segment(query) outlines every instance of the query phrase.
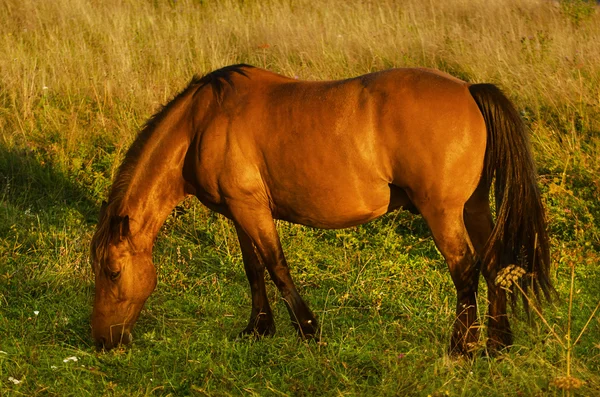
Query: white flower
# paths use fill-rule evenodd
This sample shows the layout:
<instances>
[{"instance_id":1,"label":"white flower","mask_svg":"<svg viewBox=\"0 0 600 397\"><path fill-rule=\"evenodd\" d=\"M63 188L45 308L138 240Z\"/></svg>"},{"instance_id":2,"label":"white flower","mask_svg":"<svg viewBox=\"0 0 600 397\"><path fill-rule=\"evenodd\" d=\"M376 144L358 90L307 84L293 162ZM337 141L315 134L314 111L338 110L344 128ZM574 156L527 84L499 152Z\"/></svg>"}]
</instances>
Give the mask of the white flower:
<instances>
[{"instance_id":1,"label":"white flower","mask_svg":"<svg viewBox=\"0 0 600 397\"><path fill-rule=\"evenodd\" d=\"M33 312L35 314L33 315L37 315L35 316L39 315L39 310L38 312L37 310Z\"/></svg>"},{"instance_id":2,"label":"white flower","mask_svg":"<svg viewBox=\"0 0 600 397\"><path fill-rule=\"evenodd\" d=\"M53 369L57 369L57 367L53 365L49 368Z\"/></svg>"},{"instance_id":3,"label":"white flower","mask_svg":"<svg viewBox=\"0 0 600 397\"><path fill-rule=\"evenodd\" d=\"M78 358L74 356L70 356L72 357L68 357L63 360L63 362L66 362L64 363L71 361L77 362L78 360Z\"/></svg>"},{"instance_id":4,"label":"white flower","mask_svg":"<svg viewBox=\"0 0 600 397\"><path fill-rule=\"evenodd\" d=\"M8 380L16 385L21 383L21 380L16 379L12 377L9 377Z\"/></svg>"}]
</instances>

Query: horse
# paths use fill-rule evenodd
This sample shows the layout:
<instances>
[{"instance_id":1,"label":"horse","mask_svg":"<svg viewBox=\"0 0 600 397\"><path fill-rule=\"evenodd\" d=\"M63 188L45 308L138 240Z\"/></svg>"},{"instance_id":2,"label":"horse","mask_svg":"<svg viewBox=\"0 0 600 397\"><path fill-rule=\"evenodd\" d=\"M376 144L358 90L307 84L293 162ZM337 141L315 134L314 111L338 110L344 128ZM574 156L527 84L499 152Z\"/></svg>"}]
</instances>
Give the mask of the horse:
<instances>
[{"instance_id":1,"label":"horse","mask_svg":"<svg viewBox=\"0 0 600 397\"><path fill-rule=\"evenodd\" d=\"M422 215L431 231L435 245L447 263L456 291L456 314L448 351L453 355L471 355L479 339L476 296L480 272L485 277L488 293L487 350L497 352L512 345L513 336L507 316L507 289L496 280L503 270L515 264L528 274L518 280L521 288L547 300L553 290L550 279L550 257L546 221L526 126L511 101L494 84L470 84L438 70L419 68L396 68L338 81L301 81L248 65L232 65L192 79L188 86L149 119L126 154L111 187L108 202L102 203L99 222L91 243L91 260L95 276L95 294L91 321L92 336L99 350L131 342L131 332L142 308L158 281L151 254L156 235L172 209L187 196L194 196L208 208L229 218L235 226L253 302L248 324L240 334L266 336L275 333L275 325L265 286L265 267L285 302L293 325L302 339L318 338L318 321L299 293L290 274L275 225L277 219L318 228L345 228L365 223L401 207ZM489 205L492 186L495 199L495 222Z\"/></svg>"}]
</instances>

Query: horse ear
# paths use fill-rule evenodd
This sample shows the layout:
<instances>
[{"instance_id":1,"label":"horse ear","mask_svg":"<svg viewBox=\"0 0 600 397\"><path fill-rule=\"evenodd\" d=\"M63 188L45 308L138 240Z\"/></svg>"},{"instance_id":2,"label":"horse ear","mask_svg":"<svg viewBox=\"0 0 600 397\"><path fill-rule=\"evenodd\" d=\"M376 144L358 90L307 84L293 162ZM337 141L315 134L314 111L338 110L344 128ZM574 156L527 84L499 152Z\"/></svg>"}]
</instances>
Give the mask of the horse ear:
<instances>
[{"instance_id":1,"label":"horse ear","mask_svg":"<svg viewBox=\"0 0 600 397\"><path fill-rule=\"evenodd\" d=\"M119 216L112 216L110 223L111 233L114 243L121 241L129 236L130 232L129 223L129 216L127 215L123 217Z\"/></svg>"},{"instance_id":2,"label":"horse ear","mask_svg":"<svg viewBox=\"0 0 600 397\"><path fill-rule=\"evenodd\" d=\"M128 237L130 233L129 222L129 217L127 214L126 216L122 218L120 231L120 235L121 239Z\"/></svg>"}]
</instances>

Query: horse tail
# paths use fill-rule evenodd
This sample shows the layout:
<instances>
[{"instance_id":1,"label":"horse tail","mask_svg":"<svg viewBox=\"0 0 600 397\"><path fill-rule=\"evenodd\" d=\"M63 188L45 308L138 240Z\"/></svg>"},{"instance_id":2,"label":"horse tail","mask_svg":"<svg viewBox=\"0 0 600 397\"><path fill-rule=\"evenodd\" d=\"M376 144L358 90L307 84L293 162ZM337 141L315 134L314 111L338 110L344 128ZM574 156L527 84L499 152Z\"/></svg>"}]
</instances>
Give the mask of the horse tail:
<instances>
[{"instance_id":1,"label":"horse tail","mask_svg":"<svg viewBox=\"0 0 600 397\"><path fill-rule=\"evenodd\" d=\"M531 287L538 301L542 293L548 301L554 292L550 278L550 254L545 215L537 183L537 174L530 146L527 129L516 109L506 96L493 84L474 84L468 88L483 116L487 129L487 145L481 184L485 182L489 188L495 177L494 189L496 216L496 223L483 251L482 260L490 275L495 278L501 270L512 264L522 267L527 274L519 279L519 284L526 294ZM524 307L528 310L528 302L523 295ZM518 294L512 293L514 305Z\"/></svg>"}]
</instances>

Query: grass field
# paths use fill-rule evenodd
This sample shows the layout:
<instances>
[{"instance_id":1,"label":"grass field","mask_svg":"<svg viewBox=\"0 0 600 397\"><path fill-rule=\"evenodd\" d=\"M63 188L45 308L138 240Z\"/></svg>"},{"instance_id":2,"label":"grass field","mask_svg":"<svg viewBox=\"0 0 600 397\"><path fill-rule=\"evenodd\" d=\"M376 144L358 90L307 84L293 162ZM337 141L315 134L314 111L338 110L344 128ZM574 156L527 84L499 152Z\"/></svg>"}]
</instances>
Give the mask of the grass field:
<instances>
[{"instance_id":1,"label":"grass field","mask_svg":"<svg viewBox=\"0 0 600 397\"><path fill-rule=\"evenodd\" d=\"M600 396L600 313L592 314L600 299L600 11L594 2L529 0L373 1L319 0L278 0L168 1L4 0L0 2L0 320L0 396L71 395L430 395L434 396L553 395ZM455 292L446 267L422 219L405 212L396 212L358 228L324 231L279 222L284 249L302 293L322 324L321 344L299 341L273 284L268 286L279 330L274 337L256 341L235 339L249 318L250 296L233 225L192 200L184 202L161 230L153 253L160 281L136 325L133 347L97 354L89 334L94 282L89 261L89 242L116 169L143 122L186 85L190 78L232 63L248 63L302 79L338 79L392 67L423 66L440 69L472 82L491 82L501 86L518 107L531 132L552 244L553 278L560 297L530 322L519 310L511 314L516 346L496 359L452 360L446 354L454 312ZM480 314L485 315L485 284L481 283ZM569 386L567 374L580 382Z\"/></svg>"}]
</instances>

